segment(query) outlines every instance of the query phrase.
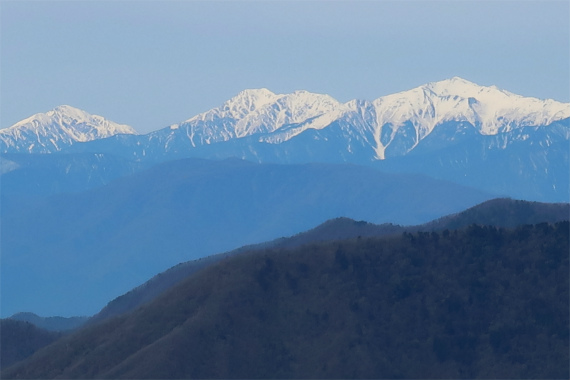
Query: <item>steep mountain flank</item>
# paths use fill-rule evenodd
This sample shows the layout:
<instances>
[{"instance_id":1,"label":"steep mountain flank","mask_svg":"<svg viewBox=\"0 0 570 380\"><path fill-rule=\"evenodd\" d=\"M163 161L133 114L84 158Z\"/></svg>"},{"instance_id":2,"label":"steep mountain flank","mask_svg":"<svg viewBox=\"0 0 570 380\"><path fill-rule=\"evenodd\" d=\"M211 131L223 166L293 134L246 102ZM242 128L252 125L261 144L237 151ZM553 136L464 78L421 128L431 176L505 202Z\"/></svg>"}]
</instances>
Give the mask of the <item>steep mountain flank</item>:
<instances>
[{"instance_id":1,"label":"steep mountain flank","mask_svg":"<svg viewBox=\"0 0 570 380\"><path fill-rule=\"evenodd\" d=\"M389 224L378 225L362 221L357 221L347 218L337 218L326 222L312 229L290 237L282 238L259 244L247 246L231 251L196 260L181 263L155 276L150 280L108 303L109 304L89 320L91 324L134 310L200 270L228 257L245 253L252 250L286 248L295 248L307 244L311 244L358 238L381 237L419 231L427 232L449 230L464 228L474 224L506 228L512 228L523 224L554 223L570 220L570 204L551 204L504 199L495 199L478 205L456 214L446 216L434 221L415 226L404 226Z\"/></svg>"}]
</instances>

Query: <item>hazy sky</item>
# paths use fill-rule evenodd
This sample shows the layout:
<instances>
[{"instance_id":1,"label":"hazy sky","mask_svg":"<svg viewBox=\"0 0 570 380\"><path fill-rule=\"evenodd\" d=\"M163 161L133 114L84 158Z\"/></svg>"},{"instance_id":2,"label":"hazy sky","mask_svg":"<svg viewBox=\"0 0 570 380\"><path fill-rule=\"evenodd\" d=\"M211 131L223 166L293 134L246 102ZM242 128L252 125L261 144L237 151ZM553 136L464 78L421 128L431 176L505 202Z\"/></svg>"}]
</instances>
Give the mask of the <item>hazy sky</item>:
<instances>
[{"instance_id":1,"label":"hazy sky","mask_svg":"<svg viewBox=\"0 0 570 380\"><path fill-rule=\"evenodd\" d=\"M383 95L406 90L430 82L458 76L482 85L494 85L518 94L568 102L570 98L570 2L566 1L281 1L13 1L1 0L0 127L4 128L35 113L48 111L61 104L67 104L133 127L143 133L179 122L219 105L244 89L265 87L276 93L286 93L301 89L330 95L343 102L356 98L372 100Z\"/></svg>"}]
</instances>

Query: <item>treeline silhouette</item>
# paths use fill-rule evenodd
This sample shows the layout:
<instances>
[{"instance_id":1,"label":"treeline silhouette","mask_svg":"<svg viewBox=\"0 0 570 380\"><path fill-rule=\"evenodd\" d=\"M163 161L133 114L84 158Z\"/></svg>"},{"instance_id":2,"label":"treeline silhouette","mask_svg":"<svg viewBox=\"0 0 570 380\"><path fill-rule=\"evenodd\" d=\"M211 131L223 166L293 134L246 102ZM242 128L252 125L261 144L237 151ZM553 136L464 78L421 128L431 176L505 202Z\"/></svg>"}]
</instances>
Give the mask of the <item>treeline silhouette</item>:
<instances>
[{"instance_id":1,"label":"treeline silhouette","mask_svg":"<svg viewBox=\"0 0 570 380\"><path fill-rule=\"evenodd\" d=\"M89 323L95 323L103 320L135 309L144 303L148 302L160 294L199 270L229 256L241 254L248 251L269 248L295 248L305 244L348 239L359 237L382 237L400 234L404 232L433 231L441 231L447 229L458 229L466 227L472 224L491 225L498 227L514 227L524 224L534 224L546 222L553 223L570 219L570 204L560 203L556 204L522 201L505 198L498 198L480 204L459 213L446 216L425 224L413 226L402 226L389 223L378 225L362 221L357 221L342 217L329 220L310 230L288 237L279 238L275 240L243 247L234 250L179 264L155 276L143 284L109 302L101 311L90 319Z\"/></svg>"},{"instance_id":2,"label":"treeline silhouette","mask_svg":"<svg viewBox=\"0 0 570 380\"><path fill-rule=\"evenodd\" d=\"M135 311L85 328L63 338L3 372L2 378L414 378L569 378L569 222L518 226L512 229L473 225L460 230L405 233L393 237L353 239L304 245L296 248L268 248L227 258L204 269Z\"/></svg>"}]
</instances>

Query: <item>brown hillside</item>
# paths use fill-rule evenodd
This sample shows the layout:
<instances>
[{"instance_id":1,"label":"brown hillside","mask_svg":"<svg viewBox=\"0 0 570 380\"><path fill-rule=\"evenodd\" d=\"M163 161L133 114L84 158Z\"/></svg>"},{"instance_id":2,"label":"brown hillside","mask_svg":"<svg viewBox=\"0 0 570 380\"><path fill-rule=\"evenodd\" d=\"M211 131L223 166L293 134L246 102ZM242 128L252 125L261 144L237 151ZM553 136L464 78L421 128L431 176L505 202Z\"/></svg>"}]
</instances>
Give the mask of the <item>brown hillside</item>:
<instances>
[{"instance_id":1,"label":"brown hillside","mask_svg":"<svg viewBox=\"0 0 570 380\"><path fill-rule=\"evenodd\" d=\"M136 311L84 329L51 345L3 373L4 378L428 378L568 378L568 295L568 256L569 224L522 226L514 230L472 226L463 231L408 234L385 239L368 238L306 246L292 250L269 249L233 257L207 268Z\"/></svg>"}]
</instances>

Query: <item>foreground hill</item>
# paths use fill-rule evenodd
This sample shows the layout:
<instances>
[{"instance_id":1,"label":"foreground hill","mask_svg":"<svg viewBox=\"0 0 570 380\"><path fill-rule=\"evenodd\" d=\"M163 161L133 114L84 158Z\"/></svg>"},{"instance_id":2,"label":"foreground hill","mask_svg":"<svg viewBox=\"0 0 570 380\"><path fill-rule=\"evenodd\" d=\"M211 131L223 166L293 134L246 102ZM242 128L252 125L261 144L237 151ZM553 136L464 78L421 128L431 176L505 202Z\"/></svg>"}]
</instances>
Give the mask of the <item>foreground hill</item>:
<instances>
[{"instance_id":1,"label":"foreground hill","mask_svg":"<svg viewBox=\"0 0 570 380\"><path fill-rule=\"evenodd\" d=\"M378 223L419 224L466 208L495 197L490 194L417 175L386 174L370 168L351 165L317 164L295 165L257 164L239 160L216 161L187 159L162 164L128 177L121 178L106 186L75 194L58 194L32 203L2 195L2 233L2 310L8 315L21 311L32 311L41 315L90 315L98 311L108 301L178 263L304 231L330 219L343 216Z\"/></svg>"},{"instance_id":2,"label":"foreground hill","mask_svg":"<svg viewBox=\"0 0 570 380\"><path fill-rule=\"evenodd\" d=\"M551 223L570 220L570 204L552 204L505 199L494 199L475 206L459 213L446 216L434 221L422 225L410 226L394 225L390 223L379 225L362 221L357 221L347 218L337 218L326 222L312 229L290 237L277 239L273 241L243 247L232 251L182 263L175 266L155 276L148 281L111 301L98 313L89 320L90 324L134 310L198 271L230 256L241 254L255 249L272 248L295 248L307 244L348 239L360 237L381 237L400 234L404 232L433 231L442 231L446 229L459 229L474 224L498 227L514 227L524 224Z\"/></svg>"},{"instance_id":3,"label":"foreground hill","mask_svg":"<svg viewBox=\"0 0 570 380\"><path fill-rule=\"evenodd\" d=\"M203 270L134 312L83 329L62 339L2 373L3 378L413 378L569 378L569 296L569 223L526 225L512 230L474 226L458 231L406 234L390 238L364 238L303 246L295 249L268 249L228 258Z\"/></svg>"}]
</instances>

